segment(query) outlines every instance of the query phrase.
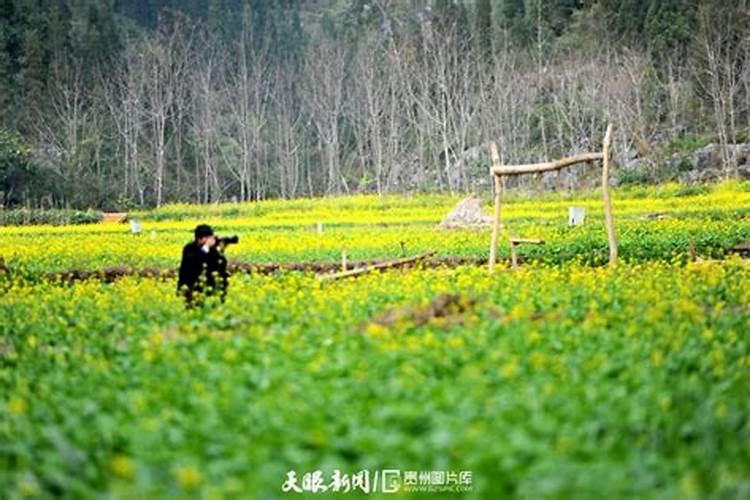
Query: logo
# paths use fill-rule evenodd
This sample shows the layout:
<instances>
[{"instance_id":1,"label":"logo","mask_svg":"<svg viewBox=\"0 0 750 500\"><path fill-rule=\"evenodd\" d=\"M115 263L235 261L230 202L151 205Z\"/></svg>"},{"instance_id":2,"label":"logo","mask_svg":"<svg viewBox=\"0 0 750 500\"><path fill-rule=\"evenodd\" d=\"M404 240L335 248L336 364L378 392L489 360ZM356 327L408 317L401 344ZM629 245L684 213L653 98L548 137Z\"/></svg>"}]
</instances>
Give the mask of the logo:
<instances>
[{"instance_id":1,"label":"logo","mask_svg":"<svg viewBox=\"0 0 750 500\"><path fill-rule=\"evenodd\" d=\"M355 492L367 494L373 493L394 494L402 491L414 493L467 492L472 490L473 475L471 471L417 470L386 469L373 471L363 470L353 473L346 473L336 468L328 476L321 470L306 472L300 475L297 471L291 470L287 472L286 479L281 486L282 493L346 493Z\"/></svg>"}]
</instances>

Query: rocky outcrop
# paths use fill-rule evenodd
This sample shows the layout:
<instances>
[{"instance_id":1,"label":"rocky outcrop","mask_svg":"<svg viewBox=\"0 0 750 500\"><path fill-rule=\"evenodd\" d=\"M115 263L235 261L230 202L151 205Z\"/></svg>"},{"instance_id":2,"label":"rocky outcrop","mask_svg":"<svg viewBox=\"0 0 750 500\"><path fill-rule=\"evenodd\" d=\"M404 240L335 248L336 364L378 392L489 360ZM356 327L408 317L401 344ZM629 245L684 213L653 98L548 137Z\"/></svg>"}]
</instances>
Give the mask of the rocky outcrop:
<instances>
[{"instance_id":1,"label":"rocky outcrop","mask_svg":"<svg viewBox=\"0 0 750 500\"><path fill-rule=\"evenodd\" d=\"M689 183L713 181L729 177L739 178L745 180L750 179L750 143L728 145L725 152L719 144L710 144L690 154L675 154L670 157L667 163L669 169L680 181ZM728 164L724 163L727 158Z\"/></svg>"}]
</instances>

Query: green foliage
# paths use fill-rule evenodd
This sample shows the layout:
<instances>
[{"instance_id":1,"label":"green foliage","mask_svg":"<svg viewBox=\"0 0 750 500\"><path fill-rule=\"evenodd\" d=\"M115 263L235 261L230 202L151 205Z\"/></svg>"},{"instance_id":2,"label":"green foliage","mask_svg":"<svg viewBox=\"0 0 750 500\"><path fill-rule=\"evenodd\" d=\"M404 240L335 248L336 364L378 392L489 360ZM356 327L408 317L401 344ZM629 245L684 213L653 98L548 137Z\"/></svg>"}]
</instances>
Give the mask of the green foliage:
<instances>
[{"instance_id":1,"label":"green foliage","mask_svg":"<svg viewBox=\"0 0 750 500\"><path fill-rule=\"evenodd\" d=\"M666 50L684 47L690 43L697 27L696 9L694 3L690 0L603 0L601 3L605 14L610 21L611 29L631 42L639 42L651 49L656 56L663 54Z\"/></svg>"},{"instance_id":2,"label":"green foliage","mask_svg":"<svg viewBox=\"0 0 750 500\"><path fill-rule=\"evenodd\" d=\"M511 41L518 44L523 45L530 41L531 33L530 26L526 19L526 2L523 0L504 0L500 10L502 26L511 36Z\"/></svg>"},{"instance_id":3,"label":"green foliage","mask_svg":"<svg viewBox=\"0 0 750 500\"><path fill-rule=\"evenodd\" d=\"M0 128L0 191L3 195L0 199L0 207L12 204L18 200L22 186L26 184L30 181L31 173L31 148L24 142L20 136L4 128Z\"/></svg>"},{"instance_id":4,"label":"green foliage","mask_svg":"<svg viewBox=\"0 0 750 500\"><path fill-rule=\"evenodd\" d=\"M365 469L471 470L473 488L461 498L632 498L741 497L750 466L746 443L750 352L743 336L750 328L746 305L750 272L739 262L684 266L664 263L594 269L575 263L560 267L533 266L489 276L483 268L394 272L326 285L309 276L289 272L278 276L235 276L227 304L185 313L171 282L131 278L110 285L92 281L69 286L15 283L0 299L0 439L0 479L8 495L135 498L278 497L288 471L354 472ZM426 305L449 293L459 299L431 316Z\"/></svg>"},{"instance_id":5,"label":"green foliage","mask_svg":"<svg viewBox=\"0 0 750 500\"><path fill-rule=\"evenodd\" d=\"M674 195L680 197L697 196L702 195L709 193L710 191L708 187L703 185L688 185L686 186L682 186Z\"/></svg>"},{"instance_id":6,"label":"green foliage","mask_svg":"<svg viewBox=\"0 0 750 500\"><path fill-rule=\"evenodd\" d=\"M687 47L693 39L697 26L696 12L694 8L690 8L690 3L684 0L662 0L651 3L644 22L643 31L647 43L654 54L663 54L670 50Z\"/></svg>"},{"instance_id":7,"label":"green foliage","mask_svg":"<svg viewBox=\"0 0 750 500\"><path fill-rule=\"evenodd\" d=\"M640 166L636 168L626 169L619 169L617 176L620 185L624 186L635 185L644 185L653 183L654 179L652 174L648 168L644 166Z\"/></svg>"},{"instance_id":8,"label":"green foliage","mask_svg":"<svg viewBox=\"0 0 750 500\"><path fill-rule=\"evenodd\" d=\"M492 5L491 0L476 0L475 24L474 35L477 40L480 52L486 55L490 54L493 46L493 29L492 31L493 20Z\"/></svg>"},{"instance_id":9,"label":"green foliage","mask_svg":"<svg viewBox=\"0 0 750 500\"><path fill-rule=\"evenodd\" d=\"M674 154L690 154L706 146L712 142L710 138L706 136L692 135L683 135L674 138L663 148L663 156L668 157Z\"/></svg>"},{"instance_id":10,"label":"green foliage","mask_svg":"<svg viewBox=\"0 0 750 500\"><path fill-rule=\"evenodd\" d=\"M470 30L466 7L463 2L455 2L451 0L435 0L432 11L434 21L439 30L456 36L457 43L462 43L469 34Z\"/></svg>"},{"instance_id":11,"label":"green foliage","mask_svg":"<svg viewBox=\"0 0 750 500\"><path fill-rule=\"evenodd\" d=\"M39 31L36 28L30 27L25 30L23 35L21 77L25 100L29 109L33 109L32 105L41 101L45 82L44 53L44 49Z\"/></svg>"},{"instance_id":12,"label":"green foliage","mask_svg":"<svg viewBox=\"0 0 750 500\"><path fill-rule=\"evenodd\" d=\"M8 119L11 109L13 89L11 59L8 49L11 38L11 28L7 20L0 15L0 127L7 124Z\"/></svg>"}]
</instances>

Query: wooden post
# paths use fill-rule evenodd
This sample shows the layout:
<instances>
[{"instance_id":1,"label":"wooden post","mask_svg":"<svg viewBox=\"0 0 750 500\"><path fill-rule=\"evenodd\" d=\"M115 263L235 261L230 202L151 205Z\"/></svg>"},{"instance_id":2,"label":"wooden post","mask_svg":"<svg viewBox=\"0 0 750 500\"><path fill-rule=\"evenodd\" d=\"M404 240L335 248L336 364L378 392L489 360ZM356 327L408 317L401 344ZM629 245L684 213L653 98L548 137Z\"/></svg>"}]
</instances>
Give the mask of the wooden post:
<instances>
[{"instance_id":1,"label":"wooden post","mask_svg":"<svg viewBox=\"0 0 750 500\"><path fill-rule=\"evenodd\" d=\"M523 244L541 245L545 244L545 241L540 239L510 237L511 265L512 269L518 269L518 263L517 246Z\"/></svg>"},{"instance_id":2,"label":"wooden post","mask_svg":"<svg viewBox=\"0 0 750 500\"><path fill-rule=\"evenodd\" d=\"M342 268L342 272L348 271L347 270L347 253L345 249L343 250L342 251L341 260Z\"/></svg>"},{"instance_id":3,"label":"wooden post","mask_svg":"<svg viewBox=\"0 0 750 500\"><path fill-rule=\"evenodd\" d=\"M603 152L589 153L584 153L560 160L542 163L504 166L500 164L500 160L496 143L490 142L491 161L490 174L492 178L495 192L493 229L489 261L489 272L493 273L497 259L497 249L500 229L501 225L500 221L502 196L502 177L507 176L556 171L580 163L585 163L599 161L603 162L602 184L605 219L609 248L609 257L610 265L616 265L618 257L617 239L614 224L609 184L610 150L613 126L609 123L603 145ZM511 258L513 267L517 266L518 257L515 246L522 243L542 244L542 240L534 240L511 238Z\"/></svg>"},{"instance_id":4,"label":"wooden post","mask_svg":"<svg viewBox=\"0 0 750 500\"><path fill-rule=\"evenodd\" d=\"M491 172L491 176L493 180L494 192L494 202L493 229L490 252L489 263L489 271L491 274L494 270L497 258L497 251L500 227L501 205L502 184L500 176L492 172L492 168L500 166L500 162L497 144L493 141L490 145L492 163Z\"/></svg>"},{"instance_id":5,"label":"wooden post","mask_svg":"<svg viewBox=\"0 0 750 500\"><path fill-rule=\"evenodd\" d=\"M613 125L609 124L605 136L603 146L602 192L609 249L609 262L611 266L616 265L618 258L617 240L614 225L614 220L612 210L612 205L610 193L609 178L610 156L610 148Z\"/></svg>"}]
</instances>

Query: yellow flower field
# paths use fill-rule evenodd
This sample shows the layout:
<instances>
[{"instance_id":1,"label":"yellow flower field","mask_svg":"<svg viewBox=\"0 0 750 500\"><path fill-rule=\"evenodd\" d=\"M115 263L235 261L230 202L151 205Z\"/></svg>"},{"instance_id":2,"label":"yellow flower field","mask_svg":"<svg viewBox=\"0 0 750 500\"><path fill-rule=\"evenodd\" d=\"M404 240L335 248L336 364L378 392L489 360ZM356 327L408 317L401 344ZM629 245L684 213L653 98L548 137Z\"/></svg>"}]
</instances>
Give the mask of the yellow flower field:
<instances>
[{"instance_id":1,"label":"yellow flower field","mask_svg":"<svg viewBox=\"0 0 750 500\"><path fill-rule=\"evenodd\" d=\"M138 236L131 235L128 224L100 224L59 227L43 226L0 227L0 258L30 274L77 269L97 269L116 265L176 267L181 246L190 239L193 227L200 222L207 222L223 233L240 235L241 244L230 249L230 259L240 262L281 262L336 261L344 250L352 260L393 258L435 250L437 255L486 258L489 245L489 230L443 231L436 226L457 200L449 197L421 195L403 199L401 206L397 197L378 198L367 196L322 200L318 204L310 200L274 201L241 205L217 205L199 209L177 205L140 215L143 232ZM737 243L750 240L750 190L746 184L730 183L716 186L705 192L680 196L676 186L643 191L622 191L615 202L615 213L624 259L629 260L672 259L676 254L685 253L691 244L707 256L720 256ZM503 207L504 240L511 234L545 239L549 243L543 248L523 249L529 256L547 261L558 261L581 257L592 263L600 263L606 248L601 202L592 194L580 199L563 199L549 196L542 200L515 198ZM572 229L567 227L567 206L586 206L588 225ZM501 254L507 257L507 244L502 244Z\"/></svg>"},{"instance_id":2,"label":"yellow flower field","mask_svg":"<svg viewBox=\"0 0 750 500\"><path fill-rule=\"evenodd\" d=\"M319 470L327 482L336 471L352 476L362 471L439 472L460 471L469 488L453 493L398 492L405 498L743 498L750 487L750 265L730 249L750 237L748 192L738 183L677 197L678 186L643 193L620 191L616 211L623 263L606 267L606 240L595 198L579 200L511 198L503 237L510 232L548 239L546 246L523 249L526 264L490 275L484 266L421 268L367 274L355 279L325 282L306 272L232 275L227 302L186 311L171 279L127 277L110 284L94 279L64 284L45 278L45 273L120 265L174 267L196 221L209 221L226 234L239 234L241 243L229 250L231 260L249 262L336 261L345 248L352 259L394 258L434 249L442 256L487 257L489 231L442 231L434 226L456 200L448 197L368 198L264 203L242 208L259 212L217 215L231 207L172 207L140 215L145 233L134 237L124 225L0 228L0 252L11 272L0 276L0 496L95 498L284 498L298 494L282 490L291 471L300 479ZM585 227L567 228L567 205L590 207ZM351 497L391 497L372 487Z\"/></svg>"}]
</instances>

